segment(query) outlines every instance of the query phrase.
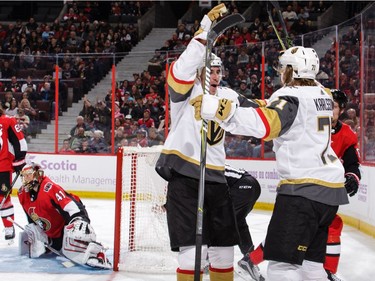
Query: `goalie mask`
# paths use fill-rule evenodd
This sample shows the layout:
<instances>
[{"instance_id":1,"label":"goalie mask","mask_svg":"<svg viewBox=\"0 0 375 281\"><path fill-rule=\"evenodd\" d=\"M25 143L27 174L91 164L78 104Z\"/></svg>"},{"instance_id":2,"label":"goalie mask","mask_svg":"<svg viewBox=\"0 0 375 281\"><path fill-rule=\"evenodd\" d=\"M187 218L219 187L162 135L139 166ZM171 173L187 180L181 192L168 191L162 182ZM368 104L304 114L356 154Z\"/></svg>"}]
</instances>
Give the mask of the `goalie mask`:
<instances>
[{"instance_id":1,"label":"goalie mask","mask_svg":"<svg viewBox=\"0 0 375 281\"><path fill-rule=\"evenodd\" d=\"M278 71L280 72L284 69L289 65L293 68L293 78L298 78L315 79L316 76L319 70L319 58L317 54L314 49L310 48L306 48L301 46L296 46L288 49L280 54L279 61Z\"/></svg>"},{"instance_id":2,"label":"goalie mask","mask_svg":"<svg viewBox=\"0 0 375 281\"><path fill-rule=\"evenodd\" d=\"M44 175L44 171L42 170L40 165L33 163L24 166L21 172L22 182L22 184L26 190L27 191L33 190L34 191L38 191L39 185Z\"/></svg>"}]
</instances>

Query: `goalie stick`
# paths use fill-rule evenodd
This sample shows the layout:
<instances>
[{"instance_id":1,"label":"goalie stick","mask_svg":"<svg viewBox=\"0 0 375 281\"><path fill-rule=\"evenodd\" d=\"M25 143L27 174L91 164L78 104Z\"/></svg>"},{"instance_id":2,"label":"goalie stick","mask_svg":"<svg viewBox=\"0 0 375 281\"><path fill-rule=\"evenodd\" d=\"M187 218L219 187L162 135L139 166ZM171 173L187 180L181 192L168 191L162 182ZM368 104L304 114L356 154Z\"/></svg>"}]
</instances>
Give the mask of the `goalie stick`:
<instances>
[{"instance_id":1,"label":"goalie stick","mask_svg":"<svg viewBox=\"0 0 375 281\"><path fill-rule=\"evenodd\" d=\"M17 172L16 175L11 183L9 190L7 192L0 203L0 210L1 210L5 202L8 197L12 192L12 189L20 174L20 172Z\"/></svg>"},{"instance_id":2,"label":"goalie stick","mask_svg":"<svg viewBox=\"0 0 375 281\"><path fill-rule=\"evenodd\" d=\"M201 137L200 173L198 196L197 219L196 226L196 243L195 260L194 281L199 281L200 279L201 256L202 244L203 222L203 207L204 203L205 181L206 158L207 148L207 136L208 124L207 120L202 120ZM214 25L208 33L207 38L205 58L205 79L203 82L204 94L209 94L209 87L211 59L211 55L213 47L218 37L224 33L228 29L246 20L241 14L232 14L223 18Z\"/></svg>"},{"instance_id":3,"label":"goalie stick","mask_svg":"<svg viewBox=\"0 0 375 281\"><path fill-rule=\"evenodd\" d=\"M49 250L58 256L68 259L68 261L62 262L63 266L67 267L68 268L75 266L75 262L71 260L65 256L55 249L50 246L46 243L44 243L44 246ZM24 227L23 227L12 219L11 217L7 217L7 221L8 220L18 227L22 230L25 231Z\"/></svg>"}]
</instances>

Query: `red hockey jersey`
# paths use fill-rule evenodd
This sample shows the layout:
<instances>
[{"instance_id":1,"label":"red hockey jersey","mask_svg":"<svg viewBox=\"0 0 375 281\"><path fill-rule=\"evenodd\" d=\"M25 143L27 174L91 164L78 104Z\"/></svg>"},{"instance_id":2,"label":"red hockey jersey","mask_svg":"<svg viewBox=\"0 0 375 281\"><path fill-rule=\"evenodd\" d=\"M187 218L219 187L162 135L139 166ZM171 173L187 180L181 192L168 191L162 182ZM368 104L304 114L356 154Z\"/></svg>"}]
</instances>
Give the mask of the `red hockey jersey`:
<instances>
[{"instance_id":1,"label":"red hockey jersey","mask_svg":"<svg viewBox=\"0 0 375 281\"><path fill-rule=\"evenodd\" d=\"M27 151L27 144L23 134L21 126L17 122L17 121L14 117L10 117L6 115L1 115L0 118L0 172L13 171L13 162L24 161Z\"/></svg>"},{"instance_id":2,"label":"red hockey jersey","mask_svg":"<svg viewBox=\"0 0 375 281\"><path fill-rule=\"evenodd\" d=\"M48 177L44 176L40 185L38 193L35 195L30 194L34 191L28 191L22 186L18 192L18 198L24 210L29 218L29 222L33 221L41 227L42 227L49 238L58 238L62 236L64 226L69 223L71 217L76 214L81 212L84 207L77 196L68 193L60 186L49 179Z\"/></svg>"}]
</instances>

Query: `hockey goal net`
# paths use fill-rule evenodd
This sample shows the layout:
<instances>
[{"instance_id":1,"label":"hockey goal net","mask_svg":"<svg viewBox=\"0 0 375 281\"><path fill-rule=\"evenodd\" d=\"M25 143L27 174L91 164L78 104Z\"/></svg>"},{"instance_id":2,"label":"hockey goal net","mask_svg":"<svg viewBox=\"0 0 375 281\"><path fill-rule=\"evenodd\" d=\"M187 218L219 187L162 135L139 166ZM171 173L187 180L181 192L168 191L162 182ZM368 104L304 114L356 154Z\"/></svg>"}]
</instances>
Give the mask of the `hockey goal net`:
<instances>
[{"instance_id":1,"label":"hockey goal net","mask_svg":"<svg viewBox=\"0 0 375 281\"><path fill-rule=\"evenodd\" d=\"M165 208L167 182L158 175L155 170L155 165L161 151L161 146L147 148L127 147L121 147L117 153L115 225L113 269L116 271L120 270L134 272L165 273L173 273L177 267L177 258L170 248Z\"/></svg>"}]
</instances>

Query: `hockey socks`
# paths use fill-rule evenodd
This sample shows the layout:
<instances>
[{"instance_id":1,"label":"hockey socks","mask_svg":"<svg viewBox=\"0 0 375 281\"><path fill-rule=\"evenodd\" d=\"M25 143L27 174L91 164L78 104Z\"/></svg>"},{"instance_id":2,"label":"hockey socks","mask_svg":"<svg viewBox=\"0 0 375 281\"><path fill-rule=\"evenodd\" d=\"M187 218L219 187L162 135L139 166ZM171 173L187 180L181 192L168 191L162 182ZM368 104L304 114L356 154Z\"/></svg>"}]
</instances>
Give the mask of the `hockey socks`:
<instances>
[{"instance_id":1,"label":"hockey socks","mask_svg":"<svg viewBox=\"0 0 375 281\"><path fill-rule=\"evenodd\" d=\"M224 269L222 269L212 268L211 265L209 269L210 281L232 281L234 277L234 271L233 267Z\"/></svg>"},{"instance_id":2,"label":"hockey socks","mask_svg":"<svg viewBox=\"0 0 375 281\"><path fill-rule=\"evenodd\" d=\"M329 227L328 231L328 235L326 253L325 263L324 264L324 268L332 273L336 273L338 268L339 258L340 260L341 246L341 240L340 238L343 226L343 223L341 218L340 218L337 214Z\"/></svg>"},{"instance_id":3,"label":"hockey socks","mask_svg":"<svg viewBox=\"0 0 375 281\"><path fill-rule=\"evenodd\" d=\"M178 267L176 271L177 273L177 281L194 281L194 270L183 270L179 268ZM203 276L203 272L201 272L200 276L200 280L202 281Z\"/></svg>"},{"instance_id":4,"label":"hockey socks","mask_svg":"<svg viewBox=\"0 0 375 281\"><path fill-rule=\"evenodd\" d=\"M253 263L253 264L257 265L264 261L263 251L264 245L263 247L264 242L264 240L255 250L250 253L249 254L250 259Z\"/></svg>"}]
</instances>

